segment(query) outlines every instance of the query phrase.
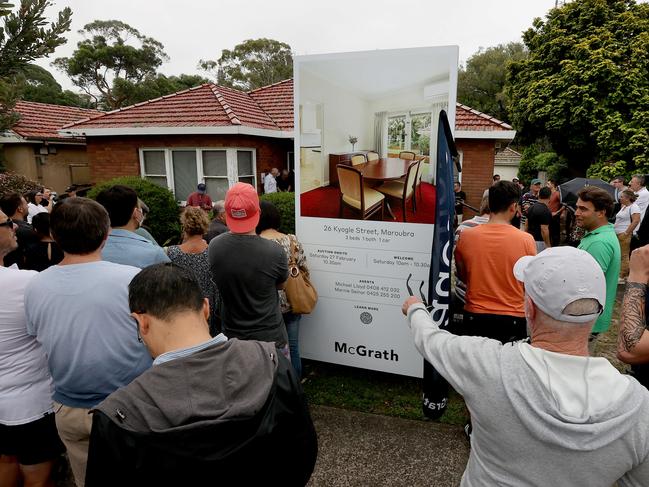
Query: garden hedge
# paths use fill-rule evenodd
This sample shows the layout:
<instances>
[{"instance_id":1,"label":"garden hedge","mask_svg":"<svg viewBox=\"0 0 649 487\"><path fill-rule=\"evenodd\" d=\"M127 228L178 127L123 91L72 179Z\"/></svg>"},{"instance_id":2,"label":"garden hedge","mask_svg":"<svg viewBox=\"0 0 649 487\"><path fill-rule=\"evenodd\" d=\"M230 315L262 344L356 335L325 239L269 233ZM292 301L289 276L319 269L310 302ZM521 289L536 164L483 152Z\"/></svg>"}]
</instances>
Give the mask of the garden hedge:
<instances>
[{"instance_id":1,"label":"garden hedge","mask_svg":"<svg viewBox=\"0 0 649 487\"><path fill-rule=\"evenodd\" d=\"M276 193L265 194L260 197L261 200L265 200L273 203L279 212L281 219L280 232L287 234L295 234L295 192L278 192Z\"/></svg>"},{"instance_id":2,"label":"garden hedge","mask_svg":"<svg viewBox=\"0 0 649 487\"><path fill-rule=\"evenodd\" d=\"M179 207L172 192L149 181L136 176L115 178L98 184L88 193L88 197L95 199L99 192L113 185L124 185L133 188L137 193L140 199L146 203L150 211L146 218L145 225L156 239L160 245L176 244L180 238Z\"/></svg>"}]
</instances>

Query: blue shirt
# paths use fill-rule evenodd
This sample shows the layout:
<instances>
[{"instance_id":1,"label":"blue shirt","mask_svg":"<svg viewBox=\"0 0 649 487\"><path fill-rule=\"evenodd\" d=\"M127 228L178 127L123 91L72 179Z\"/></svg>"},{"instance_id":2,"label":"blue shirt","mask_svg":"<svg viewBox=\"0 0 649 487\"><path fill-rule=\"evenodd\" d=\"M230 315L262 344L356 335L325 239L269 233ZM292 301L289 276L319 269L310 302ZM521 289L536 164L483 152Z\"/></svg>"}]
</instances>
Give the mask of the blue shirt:
<instances>
[{"instance_id":1,"label":"blue shirt","mask_svg":"<svg viewBox=\"0 0 649 487\"><path fill-rule=\"evenodd\" d=\"M141 269L102 261L88 263L53 266L35 276L25 290L25 310L27 321L27 332L35 337L47 354L48 364L54 384L54 400L71 407L92 408L117 389L126 385L151 366L152 360L145 346L137 340L137 329L128 307L128 284Z\"/></svg>"},{"instance_id":2,"label":"blue shirt","mask_svg":"<svg viewBox=\"0 0 649 487\"><path fill-rule=\"evenodd\" d=\"M166 352L160 355L154 360L153 365L158 365L180 358L185 357L209 347L213 345L223 343L227 341L227 337L222 333L205 342L193 346Z\"/></svg>"},{"instance_id":3,"label":"blue shirt","mask_svg":"<svg viewBox=\"0 0 649 487\"><path fill-rule=\"evenodd\" d=\"M137 267L144 268L154 264L169 262L169 259L161 247L153 245L149 240L131 231L122 229L112 229L110 234L102 251L102 257L105 261Z\"/></svg>"}]
</instances>

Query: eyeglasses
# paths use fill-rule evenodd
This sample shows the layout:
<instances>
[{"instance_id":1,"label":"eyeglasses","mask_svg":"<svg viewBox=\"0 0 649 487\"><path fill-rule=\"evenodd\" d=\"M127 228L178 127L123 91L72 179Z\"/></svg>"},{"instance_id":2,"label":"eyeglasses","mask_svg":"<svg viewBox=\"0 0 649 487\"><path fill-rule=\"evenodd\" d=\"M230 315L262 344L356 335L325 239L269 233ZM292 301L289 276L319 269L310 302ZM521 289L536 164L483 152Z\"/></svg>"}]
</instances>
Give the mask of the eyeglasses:
<instances>
[{"instance_id":1,"label":"eyeglasses","mask_svg":"<svg viewBox=\"0 0 649 487\"><path fill-rule=\"evenodd\" d=\"M11 229L13 229L14 225L14 223L12 219L8 218L5 222L0 223L0 227L6 226L7 227Z\"/></svg>"}]
</instances>

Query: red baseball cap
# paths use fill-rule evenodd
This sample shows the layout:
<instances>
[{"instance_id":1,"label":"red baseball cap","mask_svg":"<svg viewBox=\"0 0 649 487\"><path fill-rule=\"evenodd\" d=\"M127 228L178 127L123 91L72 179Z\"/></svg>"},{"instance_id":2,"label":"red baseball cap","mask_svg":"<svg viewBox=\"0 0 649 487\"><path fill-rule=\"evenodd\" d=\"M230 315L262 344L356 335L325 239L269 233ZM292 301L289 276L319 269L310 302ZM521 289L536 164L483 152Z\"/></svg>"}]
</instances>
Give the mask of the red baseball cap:
<instances>
[{"instance_id":1,"label":"red baseball cap","mask_svg":"<svg viewBox=\"0 0 649 487\"><path fill-rule=\"evenodd\" d=\"M246 183L238 182L230 188L226 194L225 201L226 224L233 233L247 233L255 229L259 222L260 218L260 209L259 198L255 189L252 185Z\"/></svg>"}]
</instances>

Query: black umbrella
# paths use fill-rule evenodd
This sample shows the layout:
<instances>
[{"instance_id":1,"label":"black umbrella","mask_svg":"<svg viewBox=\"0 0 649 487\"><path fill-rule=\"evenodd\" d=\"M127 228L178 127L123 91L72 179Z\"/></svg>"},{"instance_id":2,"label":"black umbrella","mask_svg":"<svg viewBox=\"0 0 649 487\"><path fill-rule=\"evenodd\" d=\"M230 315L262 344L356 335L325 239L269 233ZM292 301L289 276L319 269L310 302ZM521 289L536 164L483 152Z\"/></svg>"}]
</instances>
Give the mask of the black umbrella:
<instances>
[{"instance_id":1,"label":"black umbrella","mask_svg":"<svg viewBox=\"0 0 649 487\"><path fill-rule=\"evenodd\" d=\"M568 205L574 208L576 206L577 194L584 186L594 186L605 190L610 194L612 198L615 198L615 187L600 179L580 178L575 178L565 183L559 185L559 189L561 198L561 203Z\"/></svg>"}]
</instances>

